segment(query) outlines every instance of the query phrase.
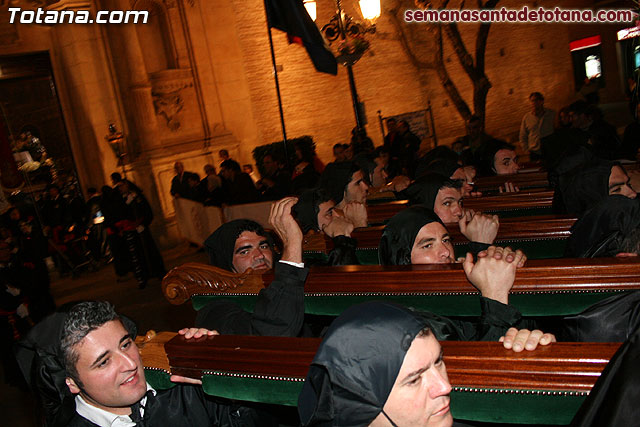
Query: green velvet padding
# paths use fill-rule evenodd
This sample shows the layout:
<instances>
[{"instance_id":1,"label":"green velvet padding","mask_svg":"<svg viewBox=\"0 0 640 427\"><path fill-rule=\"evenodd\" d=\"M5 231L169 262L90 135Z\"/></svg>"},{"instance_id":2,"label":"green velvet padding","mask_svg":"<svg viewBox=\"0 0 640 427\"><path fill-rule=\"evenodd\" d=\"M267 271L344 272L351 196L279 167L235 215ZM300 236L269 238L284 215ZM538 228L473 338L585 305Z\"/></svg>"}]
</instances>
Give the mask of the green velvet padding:
<instances>
[{"instance_id":1,"label":"green velvet padding","mask_svg":"<svg viewBox=\"0 0 640 427\"><path fill-rule=\"evenodd\" d=\"M215 375L204 375L202 379L202 386L204 391L209 395L237 400L292 406L297 406L298 398L304 382L302 382L249 378Z\"/></svg>"},{"instance_id":2,"label":"green velvet padding","mask_svg":"<svg viewBox=\"0 0 640 427\"><path fill-rule=\"evenodd\" d=\"M530 208L509 210L495 210L493 211L489 210L482 212L484 213L497 215L501 218L509 218L529 216L549 215L553 213L552 208L550 207L538 207L534 208Z\"/></svg>"},{"instance_id":3,"label":"green velvet padding","mask_svg":"<svg viewBox=\"0 0 640 427\"><path fill-rule=\"evenodd\" d=\"M539 259L562 258L564 255L567 239L549 239L547 240L515 241L501 241L494 243L498 246L504 247L508 246L515 250L520 249L527 255L528 259ZM464 257L468 250L468 244L461 244L457 245L454 245L455 254L455 258Z\"/></svg>"},{"instance_id":4,"label":"green velvet padding","mask_svg":"<svg viewBox=\"0 0 640 427\"><path fill-rule=\"evenodd\" d=\"M468 295L440 295L426 296L404 295L360 295L338 296L305 296L305 314L337 316L350 306L367 301L393 301L399 304L410 306L420 311L429 311L445 316L480 316L480 306L477 293ZM619 292L594 292L590 293L550 293L528 294L511 294L509 303L519 309L523 316L548 316L569 315L579 313L595 303L610 296L619 295ZM210 301L217 299L225 299L235 302L247 311L252 312L258 295L231 296L227 295L202 295L192 297L192 303L195 310L199 310Z\"/></svg>"},{"instance_id":5,"label":"green velvet padding","mask_svg":"<svg viewBox=\"0 0 640 427\"><path fill-rule=\"evenodd\" d=\"M154 369L145 369L145 376L146 380L154 389L159 390L169 389L177 385L170 381L170 375L166 372Z\"/></svg>"},{"instance_id":6,"label":"green velvet padding","mask_svg":"<svg viewBox=\"0 0 640 427\"><path fill-rule=\"evenodd\" d=\"M311 265L318 264L322 265L327 263L328 257L326 253L318 251L303 251L303 261L307 264Z\"/></svg>"},{"instance_id":7,"label":"green velvet padding","mask_svg":"<svg viewBox=\"0 0 640 427\"><path fill-rule=\"evenodd\" d=\"M519 309L524 316L547 316L570 315L577 314L596 303L611 296L620 295L622 292L594 292L590 293L555 293L533 294L511 294L509 298L509 304L514 306Z\"/></svg>"},{"instance_id":8,"label":"green velvet padding","mask_svg":"<svg viewBox=\"0 0 640 427\"><path fill-rule=\"evenodd\" d=\"M451 396L451 405L453 416L458 419L479 421L524 424L568 424L586 396L527 394L518 393L476 392L452 391ZM209 395L236 400L293 406L297 406L298 396L303 386L302 382L237 377L217 375L204 375L203 380L203 390Z\"/></svg>"},{"instance_id":9,"label":"green velvet padding","mask_svg":"<svg viewBox=\"0 0 640 427\"><path fill-rule=\"evenodd\" d=\"M586 396L572 395L553 395L502 393L485 393L458 391L451 391L451 411L455 419L500 423L547 425L549 424L562 425L569 424Z\"/></svg>"},{"instance_id":10,"label":"green velvet padding","mask_svg":"<svg viewBox=\"0 0 640 427\"><path fill-rule=\"evenodd\" d=\"M337 316L342 313L345 309L353 305L368 301L392 301L402 305L409 306L419 311L429 311L445 316L480 316L480 308L479 297L474 294L470 295L450 295L428 296L399 296L379 295L335 296L305 296L305 313L309 314L322 315Z\"/></svg>"},{"instance_id":11,"label":"green velvet padding","mask_svg":"<svg viewBox=\"0 0 640 427\"><path fill-rule=\"evenodd\" d=\"M226 299L231 301L239 305L244 310L252 313L257 299L257 294L247 295L223 295L197 295L192 297L191 299L194 310L198 311L204 307L208 302L218 299Z\"/></svg>"}]
</instances>

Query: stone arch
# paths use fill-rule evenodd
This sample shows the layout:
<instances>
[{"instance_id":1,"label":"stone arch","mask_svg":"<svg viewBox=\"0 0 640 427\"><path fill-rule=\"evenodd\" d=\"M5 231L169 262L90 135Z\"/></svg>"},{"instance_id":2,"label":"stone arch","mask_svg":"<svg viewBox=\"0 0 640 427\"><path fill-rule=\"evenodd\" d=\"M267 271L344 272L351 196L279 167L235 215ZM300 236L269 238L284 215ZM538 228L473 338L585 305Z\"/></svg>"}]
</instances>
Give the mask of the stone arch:
<instances>
[{"instance_id":1,"label":"stone arch","mask_svg":"<svg viewBox=\"0 0 640 427\"><path fill-rule=\"evenodd\" d=\"M146 70L150 74L163 70L176 68L177 64L177 60L166 9L164 4L156 0L137 0L134 5L133 10L145 10L149 12L149 20L147 24L139 25L135 26L139 42L142 49Z\"/></svg>"}]
</instances>

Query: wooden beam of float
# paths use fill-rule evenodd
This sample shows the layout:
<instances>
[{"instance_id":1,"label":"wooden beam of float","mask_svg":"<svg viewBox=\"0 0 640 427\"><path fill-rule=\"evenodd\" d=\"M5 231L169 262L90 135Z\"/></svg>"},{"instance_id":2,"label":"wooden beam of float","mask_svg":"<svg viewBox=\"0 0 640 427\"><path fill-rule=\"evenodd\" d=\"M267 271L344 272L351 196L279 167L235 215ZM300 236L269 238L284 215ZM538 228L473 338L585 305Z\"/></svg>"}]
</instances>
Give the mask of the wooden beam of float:
<instances>
[{"instance_id":1,"label":"wooden beam of float","mask_svg":"<svg viewBox=\"0 0 640 427\"><path fill-rule=\"evenodd\" d=\"M619 343L555 343L532 352L517 353L504 349L500 343L486 342L441 342L450 383L453 387L451 408L455 418L479 421L536 424L568 424L603 369L620 345ZM169 373L202 379L205 392L210 395L229 399L295 406L310 364L321 340L316 338L251 337L243 336L217 336L187 341L181 336L159 334L159 344L153 346L145 345L141 351L148 377L154 386L164 388ZM157 361L168 360L168 370L166 364L158 366Z\"/></svg>"},{"instance_id":2,"label":"wooden beam of float","mask_svg":"<svg viewBox=\"0 0 640 427\"><path fill-rule=\"evenodd\" d=\"M550 214L553 200L554 190L532 190L514 193L463 199L464 207L488 213L498 213L505 216L525 216ZM377 204L367 206L368 218L368 223L374 225L379 224L383 224L396 214L408 206L408 200L397 201Z\"/></svg>"},{"instance_id":3,"label":"wooden beam of float","mask_svg":"<svg viewBox=\"0 0 640 427\"><path fill-rule=\"evenodd\" d=\"M523 240L552 240L567 239L571 234L570 230L577 219L566 216L546 215L524 218L508 218L501 220L496 242ZM375 227L357 228L350 235L358 241L358 249L377 249L385 226L377 226ZM449 224L448 229L449 233L453 240L454 245L461 245L469 243L468 239L460 232L457 224ZM325 235L324 239L326 250L330 251L333 247L333 240Z\"/></svg>"},{"instance_id":4,"label":"wooden beam of float","mask_svg":"<svg viewBox=\"0 0 640 427\"><path fill-rule=\"evenodd\" d=\"M475 316L480 314L477 290L468 282L460 264L441 265L311 267L305 286L305 313L336 316L352 304L374 300L390 300L421 310L449 316ZM515 306L526 316L546 316L576 314L598 301L621 292L640 289L640 260L629 258L600 258L596 259L570 259L530 260L525 267L519 269L510 296L510 304ZM258 292L273 281L273 273L254 274L248 273L239 275L201 264L189 263L171 270L164 279L162 285L165 296L172 304L181 304L191 299L196 311L213 299L230 299L252 312Z\"/></svg>"}]
</instances>

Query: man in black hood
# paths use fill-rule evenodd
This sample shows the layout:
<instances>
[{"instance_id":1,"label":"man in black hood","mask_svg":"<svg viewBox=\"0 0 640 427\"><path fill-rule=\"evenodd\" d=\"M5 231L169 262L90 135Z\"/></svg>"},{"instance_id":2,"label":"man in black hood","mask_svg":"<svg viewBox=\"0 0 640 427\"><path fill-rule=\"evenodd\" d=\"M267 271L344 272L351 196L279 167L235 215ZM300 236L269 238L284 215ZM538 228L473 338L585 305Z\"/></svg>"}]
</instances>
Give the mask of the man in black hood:
<instances>
[{"instance_id":1,"label":"man in black hood","mask_svg":"<svg viewBox=\"0 0 640 427\"><path fill-rule=\"evenodd\" d=\"M559 176L559 184L556 190L558 194L554 201L554 209L560 213L567 213L571 215L581 216L588 209L608 196L616 194L624 196L630 199L636 199L637 193L630 187L630 179L622 166L614 162L594 158L584 165L580 165L573 170Z\"/></svg>"},{"instance_id":2,"label":"man in black hood","mask_svg":"<svg viewBox=\"0 0 640 427\"><path fill-rule=\"evenodd\" d=\"M309 271L302 262L302 233L291 213L291 209L299 200L295 197L287 197L273 204L271 208L270 223L283 242L283 251L279 261L273 247L272 239L259 224L250 220L234 220L219 227L204 243L212 265L225 270L238 273L247 274L254 270L268 270L275 267L275 278L267 288L261 290L252 313L246 312L239 305L227 300L214 300L198 311L196 326L219 331L224 334L279 336L296 336L301 332L304 318L304 284Z\"/></svg>"},{"instance_id":3,"label":"man in black hood","mask_svg":"<svg viewBox=\"0 0 640 427\"><path fill-rule=\"evenodd\" d=\"M334 246L328 256L328 265L334 266L343 265L355 265L360 264L355 253L357 242L350 234L354 229L354 225L338 211L335 210L335 203L330 194L321 188L305 191L299 198L297 203L292 209L304 235L310 231L320 232L332 238Z\"/></svg>"},{"instance_id":4,"label":"man in black hood","mask_svg":"<svg viewBox=\"0 0 640 427\"><path fill-rule=\"evenodd\" d=\"M429 321L419 314L399 305L383 302L370 302L354 306L344 311L332 324L319 347L311 365L298 401L298 410L302 426L451 426L453 421L449 407L451 386L448 380L441 347L429 326ZM550 337L531 333L505 336L505 347L511 348L517 340L520 348L532 350L539 344L545 345L550 343Z\"/></svg>"},{"instance_id":5,"label":"man in black hood","mask_svg":"<svg viewBox=\"0 0 640 427\"><path fill-rule=\"evenodd\" d=\"M587 212L576 222L572 228L565 255L569 257L600 257L623 256L637 256L640 252L640 200L618 195L613 195L605 198Z\"/></svg>"},{"instance_id":6,"label":"man in black hood","mask_svg":"<svg viewBox=\"0 0 640 427\"><path fill-rule=\"evenodd\" d=\"M406 191L410 205L422 205L434 211L443 223L457 223L462 234L470 241L486 245L481 249L486 249L487 245L493 243L497 235L499 227L499 219L497 215L487 215L462 207L463 199L461 190L462 181L450 179L442 175L434 173L430 173L423 176L410 185Z\"/></svg>"}]
</instances>

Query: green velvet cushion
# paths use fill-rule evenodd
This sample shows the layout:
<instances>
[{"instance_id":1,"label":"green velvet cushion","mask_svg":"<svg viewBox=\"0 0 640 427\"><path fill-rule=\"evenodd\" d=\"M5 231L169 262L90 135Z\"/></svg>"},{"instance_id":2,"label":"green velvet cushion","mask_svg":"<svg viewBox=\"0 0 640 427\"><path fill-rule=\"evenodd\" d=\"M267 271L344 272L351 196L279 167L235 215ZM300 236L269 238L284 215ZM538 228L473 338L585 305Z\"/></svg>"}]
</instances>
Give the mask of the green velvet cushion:
<instances>
[{"instance_id":1,"label":"green velvet cushion","mask_svg":"<svg viewBox=\"0 0 640 427\"><path fill-rule=\"evenodd\" d=\"M540 391L517 393L512 390L492 390L471 392L463 390L454 390L451 394L451 406L454 417L458 419L491 422L534 424L568 424L586 396ZM304 382L284 379L247 378L223 375L204 375L203 380L203 389L207 394L230 399L293 406L297 406L298 397Z\"/></svg>"},{"instance_id":2,"label":"green velvet cushion","mask_svg":"<svg viewBox=\"0 0 640 427\"><path fill-rule=\"evenodd\" d=\"M477 293L468 295L355 295L333 296L320 296L306 295L305 300L305 313L309 314L337 316L348 307L362 302L375 300L394 301L400 304L410 306L421 311L429 311L445 316L480 316L480 307ZM552 316L577 314L595 303L610 296L616 295L620 292L590 292L588 293L560 293L514 294L510 295L510 304L518 308L524 316ZM214 299L227 299L238 304L244 309L251 312L255 304L257 295L240 295L236 296L222 295L202 295L192 297L192 303L195 310L199 310L210 301Z\"/></svg>"}]
</instances>

